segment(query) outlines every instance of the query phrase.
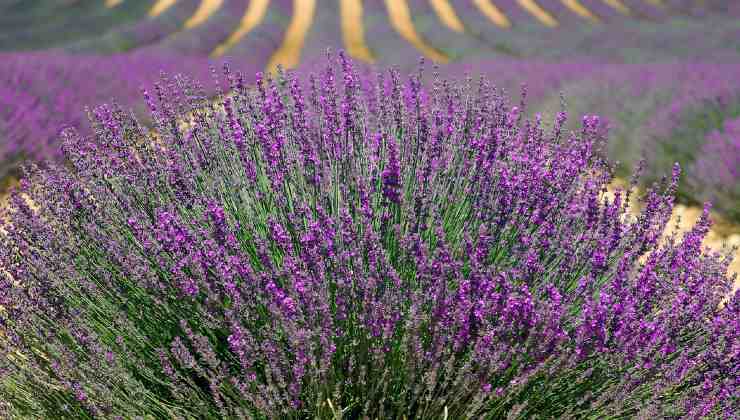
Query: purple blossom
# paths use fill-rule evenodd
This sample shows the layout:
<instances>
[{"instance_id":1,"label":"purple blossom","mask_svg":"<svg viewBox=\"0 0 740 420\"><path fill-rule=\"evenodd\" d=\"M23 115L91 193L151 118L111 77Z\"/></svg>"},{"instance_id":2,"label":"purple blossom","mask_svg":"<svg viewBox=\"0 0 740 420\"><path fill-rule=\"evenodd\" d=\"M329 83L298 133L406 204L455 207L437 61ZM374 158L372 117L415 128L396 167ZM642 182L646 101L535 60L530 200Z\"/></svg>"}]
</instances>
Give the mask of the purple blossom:
<instances>
[{"instance_id":1,"label":"purple blossom","mask_svg":"<svg viewBox=\"0 0 740 420\"><path fill-rule=\"evenodd\" d=\"M64 131L64 162L25 167L25 177L0 215L0 324L8 344L2 347L0 398L21 416L64 417L132 416L222 418L336 416L326 400L351 417L447 417L630 416L636 415L718 417L737 411L740 293L731 293L727 256L703 251L700 245L710 226L709 206L692 231L661 244L659 240L670 218L680 175L680 167L641 197L622 191L613 203L602 196L614 169L603 157L602 119L590 115L581 119L579 130L564 131L566 112L553 116L553 129L545 128L544 116L528 119L524 100L515 105L487 80L450 83L433 74L428 85L421 70L406 79L396 70L366 76L341 55L317 76L300 79L300 73L259 77L254 89L246 88L227 70L224 77L229 88L217 102L202 102L192 81L165 78L149 93L154 127L148 130L118 105L93 108L90 136ZM627 200L642 199L645 208L636 219L625 218Z\"/></svg>"}]
</instances>

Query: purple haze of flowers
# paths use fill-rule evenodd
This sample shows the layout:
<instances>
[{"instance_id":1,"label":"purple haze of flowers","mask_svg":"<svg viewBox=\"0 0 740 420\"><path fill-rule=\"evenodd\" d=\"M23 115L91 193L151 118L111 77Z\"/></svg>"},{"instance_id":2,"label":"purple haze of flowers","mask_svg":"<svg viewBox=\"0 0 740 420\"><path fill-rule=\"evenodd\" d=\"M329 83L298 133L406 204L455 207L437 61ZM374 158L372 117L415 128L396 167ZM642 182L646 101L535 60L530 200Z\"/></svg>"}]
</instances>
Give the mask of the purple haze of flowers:
<instances>
[{"instance_id":1,"label":"purple haze of flowers","mask_svg":"<svg viewBox=\"0 0 740 420\"><path fill-rule=\"evenodd\" d=\"M726 107L740 98L740 86L736 75L740 73L740 64L734 62L723 65L707 64L696 62L678 64L654 65L644 69L644 77L646 88L658 89L662 88L666 90L671 86L670 102L665 105L652 121L651 126L651 134L658 138L667 138L685 121L686 114L708 102L712 102L720 107ZM666 71L671 71L672 77L683 82L678 86L665 78Z\"/></svg>"},{"instance_id":2,"label":"purple haze of flowers","mask_svg":"<svg viewBox=\"0 0 740 420\"><path fill-rule=\"evenodd\" d=\"M0 140L0 166L3 170L0 176L5 175L5 171L12 170L16 161L22 158L39 161L45 158L57 158L62 156L58 140L61 129L68 125L90 134L84 107L93 106L115 99L123 108L134 107L140 102L142 86L149 86L159 78L160 70L172 73L183 67L193 76L203 80L209 80L211 62L204 58L174 56L161 53L155 55L139 53L104 56L67 55L56 52L42 53L16 53L0 54ZM206 85L206 93L214 91L213 83ZM251 74L257 69L247 64L245 69ZM138 115L145 115L144 108L140 107L136 110Z\"/></svg>"},{"instance_id":3,"label":"purple haze of flowers","mask_svg":"<svg viewBox=\"0 0 740 420\"><path fill-rule=\"evenodd\" d=\"M707 137L700 151L689 175L689 181L697 192L700 198L709 199L730 211L736 217L740 216L740 209L736 208L740 200L740 118L726 121L722 129L711 132Z\"/></svg>"},{"instance_id":4,"label":"purple haze of flowers","mask_svg":"<svg viewBox=\"0 0 740 420\"><path fill-rule=\"evenodd\" d=\"M696 176L704 175L708 178L711 178L721 185L736 185L740 179L740 119L726 121L722 131L714 131L708 137L701 154L701 159L696 163L698 172Z\"/></svg>"},{"instance_id":5,"label":"purple haze of flowers","mask_svg":"<svg viewBox=\"0 0 740 420\"><path fill-rule=\"evenodd\" d=\"M332 65L305 81L290 72L272 79L259 75L252 89L237 72L225 71L230 91L212 104L181 77L163 80L146 98L157 133L150 133L117 106L100 106L91 111L94 139L64 131L65 165L32 166L2 216L0 243L0 326L2 330L0 397L17 416L65 417L328 418L448 417L455 418L569 416L615 417L646 416L726 417L738 411L740 293L729 297L728 259L701 251L701 241L709 228L708 209L692 231L663 245L657 244L671 213L680 170L644 195L644 211L634 220L626 215L633 194L620 190L612 201L603 196L612 169L599 156L602 140L599 117L585 116L578 131L562 131L566 115L561 111L552 129L544 129L540 118L527 119L524 100L514 106L484 79L455 85L436 77L426 85L421 70L404 81L397 71L381 72L366 81L341 54L337 71Z\"/></svg>"}]
</instances>

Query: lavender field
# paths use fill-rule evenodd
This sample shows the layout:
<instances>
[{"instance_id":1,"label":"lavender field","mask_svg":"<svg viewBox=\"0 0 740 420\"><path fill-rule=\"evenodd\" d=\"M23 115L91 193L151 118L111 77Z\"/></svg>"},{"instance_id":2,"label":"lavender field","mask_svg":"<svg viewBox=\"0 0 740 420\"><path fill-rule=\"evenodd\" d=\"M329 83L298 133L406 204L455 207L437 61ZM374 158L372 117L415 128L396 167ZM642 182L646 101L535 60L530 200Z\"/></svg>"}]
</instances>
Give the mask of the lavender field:
<instances>
[{"instance_id":1,"label":"lavender field","mask_svg":"<svg viewBox=\"0 0 740 420\"><path fill-rule=\"evenodd\" d=\"M17 419L623 419L739 419L740 407L740 3L717 0L6 0L0 4L0 418Z\"/></svg>"}]
</instances>

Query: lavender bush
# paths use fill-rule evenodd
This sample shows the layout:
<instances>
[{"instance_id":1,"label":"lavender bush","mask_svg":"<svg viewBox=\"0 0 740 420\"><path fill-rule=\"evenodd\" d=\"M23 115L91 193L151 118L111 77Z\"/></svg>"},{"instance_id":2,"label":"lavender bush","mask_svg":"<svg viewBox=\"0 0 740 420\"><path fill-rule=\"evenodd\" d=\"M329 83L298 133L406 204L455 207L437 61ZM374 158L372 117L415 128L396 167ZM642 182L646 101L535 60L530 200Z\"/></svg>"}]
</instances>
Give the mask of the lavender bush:
<instances>
[{"instance_id":1,"label":"lavender bush","mask_svg":"<svg viewBox=\"0 0 740 420\"><path fill-rule=\"evenodd\" d=\"M645 195L645 211L635 220L625 215L632 194L622 191L610 200L603 195L612 170L597 152L602 146L598 117L586 116L579 131L564 132L565 112L558 113L553 130L543 130L540 119L525 119L525 102L514 106L486 81L451 83L435 78L428 88L415 73L403 84L397 71L379 73L376 80L362 80L341 54L339 62L304 83L292 72L246 87L241 75L226 71L229 90L218 105L205 101L199 89L182 77L163 80L147 99L157 131L149 132L119 106L102 106L94 109L94 139L65 131L66 166L32 167L2 217L0 294L2 339L0 397L9 416L51 418L374 418L693 417L730 417L738 412L740 294L729 296L728 259L701 251L701 240L710 223L706 213L690 233L657 245L670 214L679 171Z\"/></svg>"}]
</instances>

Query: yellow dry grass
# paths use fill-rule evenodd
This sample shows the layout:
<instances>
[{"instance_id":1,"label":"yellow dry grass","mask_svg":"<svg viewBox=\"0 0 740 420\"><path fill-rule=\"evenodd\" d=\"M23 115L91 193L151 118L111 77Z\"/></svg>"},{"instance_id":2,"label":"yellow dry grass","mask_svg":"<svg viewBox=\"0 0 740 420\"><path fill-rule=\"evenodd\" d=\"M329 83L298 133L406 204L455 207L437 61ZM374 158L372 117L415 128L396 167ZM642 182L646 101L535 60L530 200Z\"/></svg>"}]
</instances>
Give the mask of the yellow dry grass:
<instances>
[{"instance_id":1,"label":"yellow dry grass","mask_svg":"<svg viewBox=\"0 0 740 420\"><path fill-rule=\"evenodd\" d=\"M174 5L178 0L157 0L154 4L149 10L148 13L149 17L154 18L160 15Z\"/></svg>"},{"instance_id":2,"label":"yellow dry grass","mask_svg":"<svg viewBox=\"0 0 740 420\"><path fill-rule=\"evenodd\" d=\"M105 0L105 6L109 8L112 8L117 6L123 2L123 0Z\"/></svg>"},{"instance_id":3,"label":"yellow dry grass","mask_svg":"<svg viewBox=\"0 0 740 420\"><path fill-rule=\"evenodd\" d=\"M392 27L405 39L424 55L434 61L440 63L449 63L449 57L426 43L416 31L412 20L410 11L406 0L385 0L385 4Z\"/></svg>"},{"instance_id":4,"label":"yellow dry grass","mask_svg":"<svg viewBox=\"0 0 740 420\"><path fill-rule=\"evenodd\" d=\"M488 18L491 22L500 27L505 28L509 28L512 26L510 21L506 15L497 7L489 0L473 0L473 2L480 12Z\"/></svg>"},{"instance_id":5,"label":"yellow dry grass","mask_svg":"<svg viewBox=\"0 0 740 420\"><path fill-rule=\"evenodd\" d=\"M224 0L201 0L199 6L192 16L186 21L183 25L185 29L191 29L196 27L202 24L209 19L211 15L217 11L221 6Z\"/></svg>"},{"instance_id":6,"label":"yellow dry grass","mask_svg":"<svg viewBox=\"0 0 740 420\"><path fill-rule=\"evenodd\" d=\"M626 15L631 15L631 10L620 0L603 0L604 4L605 3L616 10L620 13Z\"/></svg>"},{"instance_id":7,"label":"yellow dry grass","mask_svg":"<svg viewBox=\"0 0 740 420\"><path fill-rule=\"evenodd\" d=\"M447 0L429 0L432 7L442 23L447 27L452 30L459 33L464 33L464 26L451 5Z\"/></svg>"},{"instance_id":8,"label":"yellow dry grass","mask_svg":"<svg viewBox=\"0 0 740 420\"><path fill-rule=\"evenodd\" d=\"M561 0L562 4L566 6L570 10L581 17L595 23L597 23L601 21L599 17L594 14L587 8L578 0Z\"/></svg>"},{"instance_id":9,"label":"yellow dry grass","mask_svg":"<svg viewBox=\"0 0 740 420\"><path fill-rule=\"evenodd\" d=\"M529 13L535 17L539 21L544 25L548 27L555 27L559 26L559 22L548 12L541 7L535 0L517 0L517 3Z\"/></svg>"},{"instance_id":10,"label":"yellow dry grass","mask_svg":"<svg viewBox=\"0 0 740 420\"><path fill-rule=\"evenodd\" d=\"M316 5L316 0L294 0L293 5L293 15L290 23L286 31L282 44L279 48L272 56L265 71L274 72L279 64L286 68L294 68L299 64L301 53L305 40L306 35L310 29L312 23Z\"/></svg>"},{"instance_id":11,"label":"yellow dry grass","mask_svg":"<svg viewBox=\"0 0 740 420\"><path fill-rule=\"evenodd\" d=\"M221 56L235 45L254 28L262 22L266 14L269 3L269 0L251 0L247 9L237 29L222 43L215 48L211 54L212 57Z\"/></svg>"},{"instance_id":12,"label":"yellow dry grass","mask_svg":"<svg viewBox=\"0 0 740 420\"><path fill-rule=\"evenodd\" d=\"M375 57L365 42L362 0L340 0L340 14L343 43L350 56L363 61L371 63L375 62Z\"/></svg>"}]
</instances>

